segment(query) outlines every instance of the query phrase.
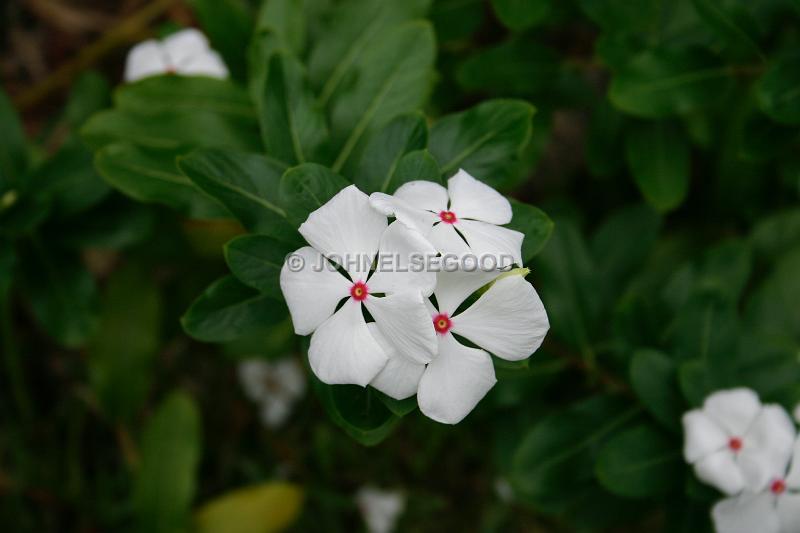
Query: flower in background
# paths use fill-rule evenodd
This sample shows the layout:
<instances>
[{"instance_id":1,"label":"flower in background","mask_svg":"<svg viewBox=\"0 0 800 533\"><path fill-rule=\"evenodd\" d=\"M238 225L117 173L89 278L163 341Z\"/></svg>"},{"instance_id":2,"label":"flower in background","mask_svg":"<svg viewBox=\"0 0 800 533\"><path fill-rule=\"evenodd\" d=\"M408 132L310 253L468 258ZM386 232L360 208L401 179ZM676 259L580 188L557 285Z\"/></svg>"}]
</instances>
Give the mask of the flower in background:
<instances>
[{"instance_id":1,"label":"flower in background","mask_svg":"<svg viewBox=\"0 0 800 533\"><path fill-rule=\"evenodd\" d=\"M147 77L165 74L198 75L224 79L229 76L228 70L218 53L210 48L207 38L198 30L191 28L174 33L161 41L151 39L138 44L132 48L128 55L126 63L124 77L127 82L133 82Z\"/></svg>"},{"instance_id":2,"label":"flower in background","mask_svg":"<svg viewBox=\"0 0 800 533\"><path fill-rule=\"evenodd\" d=\"M284 358L273 362L262 359L251 359L241 362L238 367L238 377L246 395L249 399L260 405L260 415L263 423L270 428L277 428L285 422L290 414L293 406L306 392L306 379L300 364L293 358Z\"/></svg>"},{"instance_id":3,"label":"flower in background","mask_svg":"<svg viewBox=\"0 0 800 533\"><path fill-rule=\"evenodd\" d=\"M310 366L317 377L326 384L354 384L365 386L386 366L388 356L368 327L363 312L364 307L374 319L375 327L393 350L412 361L422 364L429 362L436 350L436 337L422 297L432 293L436 280L436 273L424 271L417 272L388 269L372 271L372 264L379 252L388 256L409 258L413 253L436 253L428 242L416 232L399 223L389 225L386 217L371 207L367 196L353 185L343 189L324 205L312 213L298 230L312 246L299 249L292 255L301 257L303 266L294 270L287 260L280 272L280 285L288 306L296 333L302 335L312 334L308 354ZM337 262L342 271L329 267L328 261Z\"/></svg>"},{"instance_id":4,"label":"flower in background","mask_svg":"<svg viewBox=\"0 0 800 533\"><path fill-rule=\"evenodd\" d=\"M506 257L512 257L515 263L522 267L521 248L525 234L501 226L512 220L512 208L510 202L502 195L487 185L479 181L463 170L459 170L448 182L447 189L436 183L428 181L414 181L404 184L391 196L381 193L373 193L370 198L372 205L387 216L395 216L398 220L422 233L440 252L458 255L472 254L478 257L495 256L500 262ZM511 265L506 261L497 266L506 267Z\"/></svg>"},{"instance_id":5,"label":"flower in background","mask_svg":"<svg viewBox=\"0 0 800 533\"><path fill-rule=\"evenodd\" d=\"M800 529L800 439L795 441L791 467L787 469L787 465L770 473L768 485L759 492L745 492L738 496L725 499L713 506L712 515L716 531L720 533L797 533Z\"/></svg>"},{"instance_id":6,"label":"flower in background","mask_svg":"<svg viewBox=\"0 0 800 533\"><path fill-rule=\"evenodd\" d=\"M368 533L389 533L394 530L397 522L405 507L405 497L402 492L398 491L381 490L370 486L364 486L357 491L355 498L357 506L367 527Z\"/></svg>"},{"instance_id":7,"label":"flower in background","mask_svg":"<svg viewBox=\"0 0 800 533\"><path fill-rule=\"evenodd\" d=\"M766 489L774 472L782 472L790 457L795 436L795 429L789 416L782 407L775 405L762 405L754 391L744 388L716 392L706 399L702 408L693 410L683 416L683 425L685 434L684 453L685 459L692 465L698 478L729 495L735 495L745 490L758 492Z\"/></svg>"}]
</instances>

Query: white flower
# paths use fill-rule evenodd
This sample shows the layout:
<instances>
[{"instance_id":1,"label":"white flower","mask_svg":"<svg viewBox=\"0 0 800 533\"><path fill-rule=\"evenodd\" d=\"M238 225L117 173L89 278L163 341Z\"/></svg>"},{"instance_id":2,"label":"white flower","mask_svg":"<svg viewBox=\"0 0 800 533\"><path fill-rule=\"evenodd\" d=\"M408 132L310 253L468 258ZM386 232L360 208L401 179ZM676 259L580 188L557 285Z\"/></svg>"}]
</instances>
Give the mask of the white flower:
<instances>
[{"instance_id":1,"label":"white flower","mask_svg":"<svg viewBox=\"0 0 800 533\"><path fill-rule=\"evenodd\" d=\"M253 401L260 404L262 421L267 427L275 428L283 424L289 416L293 404L304 395L306 388L306 380L299 363L293 358L285 358L272 363L262 359L250 359L238 364L238 377L246 395Z\"/></svg>"},{"instance_id":2,"label":"white flower","mask_svg":"<svg viewBox=\"0 0 800 533\"><path fill-rule=\"evenodd\" d=\"M686 460L693 465L697 477L728 495L734 495L744 490L755 492L763 490L769 483L775 472L782 472L790 456L795 435L795 430L791 420L783 408L776 405L762 405L754 392L745 388L715 392L705 400L703 408L690 411L683 416L683 425L685 434L684 455Z\"/></svg>"},{"instance_id":3,"label":"white flower","mask_svg":"<svg viewBox=\"0 0 800 533\"><path fill-rule=\"evenodd\" d=\"M508 200L489 186L477 180L463 170L459 170L448 182L448 189L429 181L414 181L404 184L391 196L381 193L373 193L370 198L373 206L384 214L394 216L400 221L419 231L442 253L450 253L459 256L470 254L480 257L490 255L500 260L500 267L508 266L513 262L522 266L521 250L524 234L501 226L510 222L512 218L512 209Z\"/></svg>"},{"instance_id":4,"label":"white flower","mask_svg":"<svg viewBox=\"0 0 800 533\"><path fill-rule=\"evenodd\" d=\"M355 497L357 505L367 527L368 533L389 533L394 530L398 519L405 507L405 498L402 492L381 490L374 487L366 486L359 489Z\"/></svg>"},{"instance_id":5,"label":"white flower","mask_svg":"<svg viewBox=\"0 0 800 533\"><path fill-rule=\"evenodd\" d=\"M423 364L430 361L436 350L436 338L422 297L432 293L436 280L434 272L401 272L395 265L371 272L371 266L378 253L406 260L414 253L436 253L421 235L398 223L388 224L386 217L372 208L366 195L351 184L310 215L298 230L312 246L302 248L294 254L304 260L306 266L295 271L286 261L281 271L280 282L297 334L304 335L312 333L308 355L311 368L320 380L329 384L355 384L366 386L387 363L388 356L371 332L365 320L362 307L373 317L376 329L393 350L411 360ZM326 263L326 259L338 261L348 276L329 268L314 268Z\"/></svg>"},{"instance_id":6,"label":"white flower","mask_svg":"<svg viewBox=\"0 0 800 533\"><path fill-rule=\"evenodd\" d=\"M496 383L493 363L488 351L503 359L517 361L529 357L541 344L549 327L547 315L540 298L530 283L518 272L502 275L498 272L471 271L439 272L435 294L438 310L428 302L428 308L438 339L438 353L427 366L404 359L401 354L391 353L389 363L371 384L386 395L401 399L417 383L418 404L423 414L438 422L456 424L464 418ZM456 313L460 305L475 291L493 280L493 285L466 310ZM456 340L452 333L458 334L483 349L470 348Z\"/></svg>"},{"instance_id":7,"label":"white flower","mask_svg":"<svg viewBox=\"0 0 800 533\"><path fill-rule=\"evenodd\" d=\"M126 81L131 82L152 76L170 73L185 75L201 75L223 79L228 77L228 70L218 53L211 49L205 36L198 30L191 28L172 34L161 41L151 39L140 43L131 49L127 58L124 77Z\"/></svg>"},{"instance_id":8,"label":"white flower","mask_svg":"<svg viewBox=\"0 0 800 533\"><path fill-rule=\"evenodd\" d=\"M746 492L736 497L728 498L717 503L711 511L717 533L800 533L800 438L795 442L791 466L787 471L786 465L770 474L768 485L758 493Z\"/></svg>"}]
</instances>

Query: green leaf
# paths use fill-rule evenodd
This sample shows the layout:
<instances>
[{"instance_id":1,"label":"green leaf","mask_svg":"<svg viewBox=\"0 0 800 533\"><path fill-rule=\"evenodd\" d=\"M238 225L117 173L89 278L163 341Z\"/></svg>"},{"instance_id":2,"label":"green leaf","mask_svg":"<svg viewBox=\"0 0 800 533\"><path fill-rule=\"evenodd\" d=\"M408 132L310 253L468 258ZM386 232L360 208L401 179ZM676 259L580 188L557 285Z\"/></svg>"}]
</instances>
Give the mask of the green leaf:
<instances>
[{"instance_id":1,"label":"green leaf","mask_svg":"<svg viewBox=\"0 0 800 533\"><path fill-rule=\"evenodd\" d=\"M263 141L269 155L292 165L309 161L324 162L328 139L327 127L323 113L317 104L308 84L302 64L292 56L285 53L276 53L271 59L259 109L259 116Z\"/></svg>"},{"instance_id":2,"label":"green leaf","mask_svg":"<svg viewBox=\"0 0 800 533\"><path fill-rule=\"evenodd\" d=\"M464 112L444 117L435 123L431 130L429 138L429 149L439 163L444 176L450 176L461 168L490 185L496 187L506 179L509 169L518 158L531 137L531 125L534 109L530 104L517 100L491 100L480 104Z\"/></svg>"},{"instance_id":3,"label":"green leaf","mask_svg":"<svg viewBox=\"0 0 800 533\"><path fill-rule=\"evenodd\" d=\"M512 207L512 220L506 227L522 232L525 236L522 246L522 257L524 265L528 263L541 252L548 242L553 232L554 224L544 211L534 206L520 202L512 198L510 202Z\"/></svg>"},{"instance_id":4,"label":"green leaf","mask_svg":"<svg viewBox=\"0 0 800 533\"><path fill-rule=\"evenodd\" d=\"M627 132L626 139L626 156L629 168L643 196L653 207L662 212L667 212L681 205L688 192L690 173L690 152L687 140L678 127L673 123L659 121L643 123Z\"/></svg>"},{"instance_id":5,"label":"green leaf","mask_svg":"<svg viewBox=\"0 0 800 533\"><path fill-rule=\"evenodd\" d=\"M353 175L353 182L365 193L379 192L392 193L399 184L394 182L393 177L402 158L409 153L423 149L427 146L428 136L427 126L423 115L419 113L397 116L380 130L372 134L366 144L360 161Z\"/></svg>"},{"instance_id":6,"label":"green leaf","mask_svg":"<svg viewBox=\"0 0 800 533\"><path fill-rule=\"evenodd\" d=\"M0 89L0 137L2 141L0 145L0 195L8 190L19 185L22 181L28 165L26 139L22 126L10 100L2 89Z\"/></svg>"},{"instance_id":7,"label":"green leaf","mask_svg":"<svg viewBox=\"0 0 800 533\"><path fill-rule=\"evenodd\" d=\"M393 414L399 417L406 416L417 409L417 400L416 395L402 400L397 400L386 395L374 389L373 392Z\"/></svg>"},{"instance_id":8,"label":"green leaf","mask_svg":"<svg viewBox=\"0 0 800 533\"><path fill-rule=\"evenodd\" d=\"M256 24L256 31L261 32L268 32L274 35L285 49L300 57L305 50L308 30L307 22L312 23L316 20L315 15L320 16L317 12L327 2L324 0L270 0L263 3Z\"/></svg>"},{"instance_id":9,"label":"green leaf","mask_svg":"<svg viewBox=\"0 0 800 533\"><path fill-rule=\"evenodd\" d=\"M399 26L386 34L353 61L347 84L342 86L332 95L329 103L331 130L334 152L339 152L331 168L338 173L364 143L370 132L378 130L396 116L416 110L423 105L431 89L435 54L435 42L432 28L428 22L414 21Z\"/></svg>"},{"instance_id":10,"label":"green leaf","mask_svg":"<svg viewBox=\"0 0 800 533\"><path fill-rule=\"evenodd\" d=\"M800 246L800 208L793 208L770 214L758 221L751 234L750 241L756 253L766 260L770 262L788 250Z\"/></svg>"},{"instance_id":11,"label":"green leaf","mask_svg":"<svg viewBox=\"0 0 800 533\"><path fill-rule=\"evenodd\" d=\"M143 202L156 202L165 204L192 218L212 218L229 217L230 215L221 205L200 190L178 170L175 162L176 154L144 149L129 143L116 143L104 147L95 154L95 165L97 170L107 183L128 196Z\"/></svg>"},{"instance_id":12,"label":"green leaf","mask_svg":"<svg viewBox=\"0 0 800 533\"><path fill-rule=\"evenodd\" d=\"M437 38L444 43L469 38L471 34L478 30L485 19L485 6L483 0L435 0L431 8L430 19L434 22Z\"/></svg>"},{"instance_id":13,"label":"green leaf","mask_svg":"<svg viewBox=\"0 0 800 533\"><path fill-rule=\"evenodd\" d=\"M428 150L418 150L404 155L399 161L388 185L388 190L395 190L405 183L422 180L425 181L441 182L441 171L436 160Z\"/></svg>"},{"instance_id":14,"label":"green leaf","mask_svg":"<svg viewBox=\"0 0 800 533\"><path fill-rule=\"evenodd\" d=\"M134 481L133 496L133 506L137 517L138 531L153 533L174 533L186 530L189 524L190 510L196 487L196 475L201 455L201 422L200 415L192 399L184 393L174 392L162 403L147 422L141 438L141 462Z\"/></svg>"},{"instance_id":15,"label":"green leaf","mask_svg":"<svg viewBox=\"0 0 800 533\"><path fill-rule=\"evenodd\" d=\"M254 234L238 237L226 244L225 249L225 256L227 264L236 278L243 283L261 292L278 300L282 298L279 282L280 271L284 264L288 254L294 251L294 247L276 240L265 235Z\"/></svg>"},{"instance_id":16,"label":"green leaf","mask_svg":"<svg viewBox=\"0 0 800 533\"><path fill-rule=\"evenodd\" d=\"M692 0L693 5L712 31L721 37L735 57L745 59L752 56L764 58L762 52L757 42L758 38L758 26L752 15L746 6L738 2L721 2L717 0Z\"/></svg>"},{"instance_id":17,"label":"green leaf","mask_svg":"<svg viewBox=\"0 0 800 533\"><path fill-rule=\"evenodd\" d=\"M159 293L154 283L134 268L127 268L113 274L103 297L98 332L89 343L87 363L90 383L103 412L113 419L129 423L145 402L151 381L152 368L160 343L161 302Z\"/></svg>"},{"instance_id":18,"label":"green leaf","mask_svg":"<svg viewBox=\"0 0 800 533\"><path fill-rule=\"evenodd\" d=\"M505 26L513 30L521 30L535 26L545 21L550 14L552 9L551 0L492 0L491 4L496 15Z\"/></svg>"},{"instance_id":19,"label":"green leaf","mask_svg":"<svg viewBox=\"0 0 800 533\"><path fill-rule=\"evenodd\" d=\"M290 224L296 228L307 219L308 215L323 205L341 190L349 185L346 180L326 167L311 163L307 163L288 170L282 177L280 183L280 199Z\"/></svg>"},{"instance_id":20,"label":"green leaf","mask_svg":"<svg viewBox=\"0 0 800 533\"><path fill-rule=\"evenodd\" d=\"M220 342L233 341L249 333L276 324L286 317L287 311L284 303L280 300L259 292L242 283L232 276L225 276L212 283L193 303L181 319L184 330L195 339L206 342Z\"/></svg>"},{"instance_id":21,"label":"green leaf","mask_svg":"<svg viewBox=\"0 0 800 533\"><path fill-rule=\"evenodd\" d=\"M684 464L679 444L651 426L640 425L620 433L603 446L598 456L594 471L602 485L613 493L626 498L642 499L658 497L674 491L682 485Z\"/></svg>"},{"instance_id":22,"label":"green leaf","mask_svg":"<svg viewBox=\"0 0 800 533\"><path fill-rule=\"evenodd\" d=\"M641 52L615 74L609 89L609 98L614 105L625 112L646 118L661 118L689 112L718 102L731 86L732 74L730 67L720 64L701 50L650 50Z\"/></svg>"},{"instance_id":23,"label":"green leaf","mask_svg":"<svg viewBox=\"0 0 800 533\"><path fill-rule=\"evenodd\" d=\"M255 122L255 110L246 91L232 81L200 76L152 76L133 83L122 85L116 92L114 97L115 105L121 110L133 114L150 116L173 112L191 113L197 111L211 112L232 121Z\"/></svg>"},{"instance_id":24,"label":"green leaf","mask_svg":"<svg viewBox=\"0 0 800 533\"><path fill-rule=\"evenodd\" d=\"M800 341L800 308L797 304L800 293L800 282L797 275L800 270L800 248L794 248L777 262L769 275L758 287L747 304L746 311L747 323L760 329L778 336L790 335L795 339Z\"/></svg>"},{"instance_id":25,"label":"green leaf","mask_svg":"<svg viewBox=\"0 0 800 533\"><path fill-rule=\"evenodd\" d=\"M233 490L205 504L195 514L195 532L200 533L275 533L283 531L293 523L301 512L304 493L299 486L281 482L268 482L261 484Z\"/></svg>"},{"instance_id":26,"label":"green leaf","mask_svg":"<svg viewBox=\"0 0 800 533\"><path fill-rule=\"evenodd\" d=\"M111 98L111 89L108 80L99 73L93 71L89 71L82 74L74 83L71 89L69 97L64 109L64 119L73 128L80 128L92 114L109 106Z\"/></svg>"},{"instance_id":27,"label":"green leaf","mask_svg":"<svg viewBox=\"0 0 800 533\"><path fill-rule=\"evenodd\" d=\"M759 108L772 119L783 124L795 125L800 123L800 54L795 52L779 58L771 65L758 82L756 95Z\"/></svg>"},{"instance_id":28,"label":"green leaf","mask_svg":"<svg viewBox=\"0 0 800 533\"><path fill-rule=\"evenodd\" d=\"M233 77L240 79L244 79L246 72L246 60L245 53L254 27L253 16L247 2L240 0L188 0L195 12L214 49L221 54Z\"/></svg>"},{"instance_id":29,"label":"green leaf","mask_svg":"<svg viewBox=\"0 0 800 533\"><path fill-rule=\"evenodd\" d=\"M642 403L656 420L666 428L672 431L680 431L680 422L682 413L686 410L678 384L677 373L677 367L670 357L660 352L653 350L644 349L636 352L631 359L629 374L631 386Z\"/></svg>"},{"instance_id":30,"label":"green leaf","mask_svg":"<svg viewBox=\"0 0 800 533\"><path fill-rule=\"evenodd\" d=\"M47 334L60 344L69 348L80 348L96 330L98 324L97 309L97 289L93 278L76 256L43 244L47 240L41 237L36 237L32 245L23 258L20 266L21 278L21 288L35 317Z\"/></svg>"},{"instance_id":31,"label":"green leaf","mask_svg":"<svg viewBox=\"0 0 800 533\"><path fill-rule=\"evenodd\" d=\"M593 480L592 470L599 447L616 431L628 424L637 414L637 408L630 408L625 401L606 396L596 396L543 419L528 431L515 452L511 475L511 480L517 494L532 504L545 503L569 493Z\"/></svg>"},{"instance_id":32,"label":"green leaf","mask_svg":"<svg viewBox=\"0 0 800 533\"><path fill-rule=\"evenodd\" d=\"M210 149L196 151L178 161L178 167L200 189L223 204L249 231L263 233L291 243L296 240L296 226L289 225L286 220L287 213L280 200L279 191L281 176L286 167L281 163L265 156Z\"/></svg>"},{"instance_id":33,"label":"green leaf","mask_svg":"<svg viewBox=\"0 0 800 533\"><path fill-rule=\"evenodd\" d=\"M327 385L313 377L313 382L316 393L333 422L359 443L366 446L374 446L387 438L399 421L399 417L388 408L373 389L352 385Z\"/></svg>"}]
</instances>

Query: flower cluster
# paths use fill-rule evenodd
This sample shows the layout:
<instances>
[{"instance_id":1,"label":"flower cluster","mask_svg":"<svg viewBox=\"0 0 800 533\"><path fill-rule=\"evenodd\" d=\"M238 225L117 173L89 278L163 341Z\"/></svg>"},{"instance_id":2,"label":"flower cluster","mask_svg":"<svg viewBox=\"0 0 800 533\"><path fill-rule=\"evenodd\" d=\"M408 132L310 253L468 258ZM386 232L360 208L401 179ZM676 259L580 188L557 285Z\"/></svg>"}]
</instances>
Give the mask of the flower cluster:
<instances>
[{"instance_id":1,"label":"flower cluster","mask_svg":"<svg viewBox=\"0 0 800 533\"><path fill-rule=\"evenodd\" d=\"M224 79L229 77L228 70L218 53L210 48L207 38L198 30L190 28L175 33L160 41L148 40L138 44L129 52L126 62L124 77L127 82L133 82L147 77L165 74L198 75Z\"/></svg>"},{"instance_id":2,"label":"flower cluster","mask_svg":"<svg viewBox=\"0 0 800 533\"><path fill-rule=\"evenodd\" d=\"M800 444L793 421L783 407L776 405L762 405L755 393L749 389L740 388L713 393L705 401L703 407L686 413L683 418L685 437L684 456L692 464L699 479L715 487L728 496L713 507L712 515L716 530L720 533L795 533L800 531Z\"/></svg>"},{"instance_id":3,"label":"flower cluster","mask_svg":"<svg viewBox=\"0 0 800 533\"><path fill-rule=\"evenodd\" d=\"M461 170L449 180L447 189L433 182L415 181L401 186L393 196L377 193L369 197L351 184L310 215L298 230L310 245L294 252L308 265L349 257L368 257L369 261L348 261L328 269L282 267L280 282L297 335L312 334L308 354L311 369L323 383L369 385L398 401L416 395L422 413L442 423L456 424L471 411L496 382L491 354L513 362L529 357L540 345L550 325L543 305L532 285L523 278L528 270L504 268L437 271L402 268L403 260L418 254L495 254L498 258L511 256L521 268L522 233L503 227L512 220L511 204L501 194ZM402 259L388 266L373 259L381 253ZM476 299L471 296L484 287L489 287Z\"/></svg>"}]
</instances>

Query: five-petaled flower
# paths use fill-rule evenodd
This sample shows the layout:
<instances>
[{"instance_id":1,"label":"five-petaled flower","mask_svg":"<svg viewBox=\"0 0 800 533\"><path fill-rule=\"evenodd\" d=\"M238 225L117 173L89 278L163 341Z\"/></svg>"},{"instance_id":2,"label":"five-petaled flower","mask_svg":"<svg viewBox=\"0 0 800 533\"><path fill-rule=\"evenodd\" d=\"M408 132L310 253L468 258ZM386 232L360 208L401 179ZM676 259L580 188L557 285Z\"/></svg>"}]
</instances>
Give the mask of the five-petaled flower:
<instances>
[{"instance_id":1,"label":"five-petaled flower","mask_svg":"<svg viewBox=\"0 0 800 533\"><path fill-rule=\"evenodd\" d=\"M291 413L292 406L304 395L306 388L306 380L301 367L297 360L293 358L283 358L277 361L272 362L261 359L249 359L240 363L238 367L238 376L245 393L251 401L260 404L260 414L262 422L269 428L276 428L283 424Z\"/></svg>"},{"instance_id":2,"label":"five-petaled flower","mask_svg":"<svg viewBox=\"0 0 800 533\"><path fill-rule=\"evenodd\" d=\"M735 495L744 490L761 491L770 483L772 474L782 471L790 456L795 434L793 423L784 409L776 405L762 405L754 392L744 388L716 392L706 399L702 408L693 410L684 415L683 422L685 437L684 455L686 460L693 465L697 477L728 495Z\"/></svg>"},{"instance_id":3,"label":"five-petaled flower","mask_svg":"<svg viewBox=\"0 0 800 533\"><path fill-rule=\"evenodd\" d=\"M207 38L198 30L190 28L175 33L160 41L151 39L138 44L129 51L126 63L124 77L126 81L133 82L147 77L165 74L198 75L224 79L229 76L228 70L218 53L210 48Z\"/></svg>"},{"instance_id":4,"label":"five-petaled flower","mask_svg":"<svg viewBox=\"0 0 800 533\"><path fill-rule=\"evenodd\" d=\"M381 193L373 193L370 198L373 206L386 215L395 216L398 220L422 233L440 252L462 256L468 253L477 257L490 256L497 259L500 267L507 267L513 262L522 267L521 248L524 237L523 233L501 226L512 221L512 208L510 202L502 195L487 185L479 181L463 170L459 170L448 182L447 189L436 183L428 181L414 181L404 184L391 196Z\"/></svg>"},{"instance_id":5,"label":"five-petaled flower","mask_svg":"<svg viewBox=\"0 0 800 533\"><path fill-rule=\"evenodd\" d=\"M386 365L388 356L368 326L363 313L365 307L374 320L375 328L384 340L407 359L423 364L430 362L436 351L436 337L422 298L433 292L436 281L435 273L422 270L371 267L378 252L409 261L412 254L436 252L422 236L403 225L395 222L389 225L386 217L372 208L366 195L352 185L342 190L324 205L312 213L298 230L312 246L302 248L295 253L305 259L305 265L321 265L327 260L338 261L342 271L332 268L303 268L295 272L285 264L280 275L280 285L287 302L296 333L302 335L312 334L308 355L311 368L320 381L330 384L355 384L366 386Z\"/></svg>"}]
</instances>

